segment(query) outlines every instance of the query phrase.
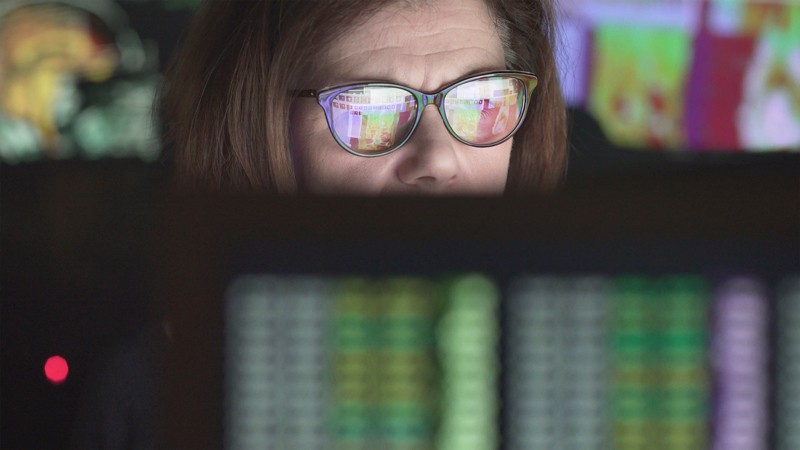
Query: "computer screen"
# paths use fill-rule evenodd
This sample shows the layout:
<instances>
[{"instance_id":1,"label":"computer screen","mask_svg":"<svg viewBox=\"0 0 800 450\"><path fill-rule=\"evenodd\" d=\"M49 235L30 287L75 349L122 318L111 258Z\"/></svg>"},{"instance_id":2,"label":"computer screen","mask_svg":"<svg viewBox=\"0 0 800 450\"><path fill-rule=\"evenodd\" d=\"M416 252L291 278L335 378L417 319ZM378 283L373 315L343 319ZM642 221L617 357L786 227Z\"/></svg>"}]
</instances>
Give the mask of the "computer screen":
<instances>
[{"instance_id":1,"label":"computer screen","mask_svg":"<svg viewBox=\"0 0 800 450\"><path fill-rule=\"evenodd\" d=\"M756 194L739 177L719 185L684 180L674 191L578 188L551 198L527 199L356 200L242 203L215 210L213 225L198 225L198 216L173 224L181 243L170 264L197 274L170 293L176 335L185 337L174 347L167 417L191 414L191 419L167 420L167 442L182 445L214 441L229 448L561 448L790 449L798 444L795 409L797 361L793 351L800 287L796 218L789 218L791 196ZM249 210L248 221L237 220L239 210ZM193 224L192 237L180 237L188 224Z\"/></svg>"},{"instance_id":2,"label":"computer screen","mask_svg":"<svg viewBox=\"0 0 800 450\"><path fill-rule=\"evenodd\" d=\"M564 43L560 71L565 95L569 104L586 110L596 119L611 142L622 147L657 150L676 149L695 151L750 151L797 150L800 146L800 23L800 3L790 0L746 1L712 0L561 0L560 29Z\"/></svg>"},{"instance_id":3,"label":"computer screen","mask_svg":"<svg viewBox=\"0 0 800 450\"><path fill-rule=\"evenodd\" d=\"M630 449L653 448L688 449L791 449L800 443L796 419L797 360L792 351L800 306L800 278L786 278L774 287L755 277L735 277L714 281L695 275L642 276L528 275L517 277L505 289L482 274L444 277L345 277L250 275L238 277L229 288L226 299L224 394L226 448L349 448L526 449L535 448Z\"/></svg>"}]
</instances>

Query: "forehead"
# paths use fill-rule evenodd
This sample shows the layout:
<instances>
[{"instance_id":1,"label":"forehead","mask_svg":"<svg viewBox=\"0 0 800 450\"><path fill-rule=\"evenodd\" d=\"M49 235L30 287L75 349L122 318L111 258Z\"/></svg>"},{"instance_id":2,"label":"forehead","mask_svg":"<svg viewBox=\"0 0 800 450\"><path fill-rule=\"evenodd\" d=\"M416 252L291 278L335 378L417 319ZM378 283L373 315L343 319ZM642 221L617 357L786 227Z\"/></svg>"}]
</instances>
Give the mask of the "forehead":
<instances>
[{"instance_id":1,"label":"forehead","mask_svg":"<svg viewBox=\"0 0 800 450\"><path fill-rule=\"evenodd\" d=\"M418 2L411 7L406 3L394 3L350 27L323 52L318 61L320 79L316 81L318 87L357 81L391 81L424 91L430 91L471 73L505 68L503 48L495 26L483 0L438 0L426 2Z\"/></svg>"}]
</instances>

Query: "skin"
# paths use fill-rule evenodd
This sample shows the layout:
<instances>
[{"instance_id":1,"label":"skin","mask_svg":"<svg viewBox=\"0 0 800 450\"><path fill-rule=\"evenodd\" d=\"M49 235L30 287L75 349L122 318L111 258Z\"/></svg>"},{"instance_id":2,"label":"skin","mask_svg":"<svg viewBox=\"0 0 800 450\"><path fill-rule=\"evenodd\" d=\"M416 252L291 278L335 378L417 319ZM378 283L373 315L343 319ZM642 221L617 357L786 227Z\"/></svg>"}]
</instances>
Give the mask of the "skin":
<instances>
[{"instance_id":1,"label":"skin","mask_svg":"<svg viewBox=\"0 0 800 450\"><path fill-rule=\"evenodd\" d=\"M298 99L292 110L292 149L295 168L302 189L308 193L369 195L434 194L501 195L505 188L512 144L512 139L491 148L474 148L458 142L448 132L434 105L426 107L414 135L404 146L389 155L373 158L360 157L350 154L337 145L328 128L323 110L314 99ZM364 24L355 28L333 43L321 57L321 78L303 81L307 87L318 88L362 81L388 81L428 92L436 91L466 75L505 68L503 47L485 4L480 0L440 0L416 7L397 5L381 10Z\"/></svg>"}]
</instances>

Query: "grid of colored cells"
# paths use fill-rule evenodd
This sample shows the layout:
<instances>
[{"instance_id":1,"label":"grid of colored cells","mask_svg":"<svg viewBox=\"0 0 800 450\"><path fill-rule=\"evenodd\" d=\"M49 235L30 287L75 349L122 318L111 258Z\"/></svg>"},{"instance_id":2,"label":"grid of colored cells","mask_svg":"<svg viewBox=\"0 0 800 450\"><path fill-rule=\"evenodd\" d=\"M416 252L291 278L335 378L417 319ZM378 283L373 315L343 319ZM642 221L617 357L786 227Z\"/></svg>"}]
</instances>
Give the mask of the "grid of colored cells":
<instances>
[{"instance_id":1,"label":"grid of colored cells","mask_svg":"<svg viewBox=\"0 0 800 450\"><path fill-rule=\"evenodd\" d=\"M229 292L226 345L226 446L231 448L444 449L480 449L497 447L498 375L496 289L490 281L475 275L439 282L411 278L323 280L308 278L251 277L238 279Z\"/></svg>"},{"instance_id":2,"label":"grid of colored cells","mask_svg":"<svg viewBox=\"0 0 800 450\"><path fill-rule=\"evenodd\" d=\"M349 278L255 275L238 278L228 290L225 347L225 441L228 448L445 449L703 449L726 450L794 449L799 446L797 329L800 322L800 277L771 283L747 276L715 280L693 275L649 276L521 276L502 287L485 276Z\"/></svg>"}]
</instances>

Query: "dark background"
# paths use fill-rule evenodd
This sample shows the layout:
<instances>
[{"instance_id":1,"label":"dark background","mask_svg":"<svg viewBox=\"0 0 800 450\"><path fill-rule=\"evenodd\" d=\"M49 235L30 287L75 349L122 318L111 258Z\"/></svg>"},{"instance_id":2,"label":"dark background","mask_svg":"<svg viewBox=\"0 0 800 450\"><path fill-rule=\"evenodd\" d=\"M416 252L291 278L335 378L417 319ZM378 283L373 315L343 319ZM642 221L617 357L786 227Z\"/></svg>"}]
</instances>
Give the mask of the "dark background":
<instances>
[{"instance_id":1,"label":"dark background","mask_svg":"<svg viewBox=\"0 0 800 450\"><path fill-rule=\"evenodd\" d=\"M144 162L138 159L67 160L0 165L0 250L2 255L0 333L2 343L0 437L1 448L56 448L70 446L75 417L87 390L114 350L131 341L164 310L164 288L181 284L167 275L186 273L189 255L209 273L220 275L232 268L214 265L214 253L245 257L243 247L263 249L259 267L271 271L331 273L363 272L436 274L448 270L482 270L503 278L522 272L674 273L691 272L711 276L751 272L771 282L800 270L800 154L652 152L616 148L607 141L595 120L582 111L572 110L570 169L565 189L550 197L488 201L453 199L404 200L232 198L183 197L172 190L170 161ZM159 61L163 67L192 11L186 6L167 8L162 2L122 2L140 36L160 43ZM70 363L70 377L61 385L51 385L43 375L44 359L58 353ZM355 223L371 229L367 236L360 234ZM344 266L339 265L344 251L350 252Z\"/></svg>"}]
</instances>

